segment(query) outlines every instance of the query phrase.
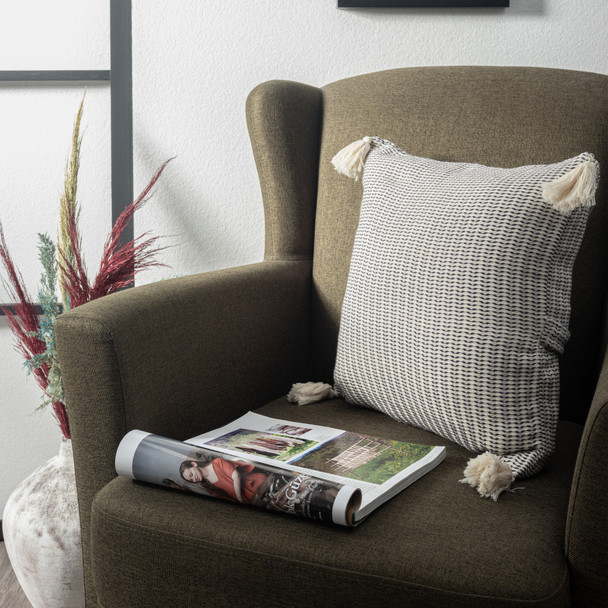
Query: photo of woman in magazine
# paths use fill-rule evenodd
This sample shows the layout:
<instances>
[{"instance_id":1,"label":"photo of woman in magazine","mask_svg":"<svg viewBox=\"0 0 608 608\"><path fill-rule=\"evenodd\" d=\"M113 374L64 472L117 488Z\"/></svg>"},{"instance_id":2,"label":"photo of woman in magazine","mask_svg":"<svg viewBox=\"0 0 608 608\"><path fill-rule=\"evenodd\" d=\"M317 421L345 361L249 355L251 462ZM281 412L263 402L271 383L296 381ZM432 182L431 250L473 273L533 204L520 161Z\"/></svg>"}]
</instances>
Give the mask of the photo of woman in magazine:
<instances>
[{"instance_id":1,"label":"photo of woman in magazine","mask_svg":"<svg viewBox=\"0 0 608 608\"><path fill-rule=\"evenodd\" d=\"M252 464L236 461L231 461L218 457L209 461L205 460L185 460L181 463L179 472L182 479L198 486L211 496L219 497L247 504L255 504L259 496L258 491L261 486L268 486L271 482L267 473L255 468Z\"/></svg>"},{"instance_id":2,"label":"photo of woman in magazine","mask_svg":"<svg viewBox=\"0 0 608 608\"><path fill-rule=\"evenodd\" d=\"M180 466L180 477L190 485L195 485L211 496L252 505L264 507L268 509L304 515L314 519L330 521L332 506L338 491L334 484L321 482L305 475L294 475L288 476L275 472L265 471L248 463L218 457L208 460L197 460L185 459Z\"/></svg>"}]
</instances>

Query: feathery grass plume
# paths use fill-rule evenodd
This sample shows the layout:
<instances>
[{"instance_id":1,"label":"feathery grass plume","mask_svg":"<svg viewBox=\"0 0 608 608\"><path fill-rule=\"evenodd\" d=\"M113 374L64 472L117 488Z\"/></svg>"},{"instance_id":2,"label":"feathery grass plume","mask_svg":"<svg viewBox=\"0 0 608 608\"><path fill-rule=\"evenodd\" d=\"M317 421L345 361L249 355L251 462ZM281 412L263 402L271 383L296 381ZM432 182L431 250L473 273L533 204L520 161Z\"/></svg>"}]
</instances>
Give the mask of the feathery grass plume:
<instances>
[{"instance_id":1,"label":"feathery grass plume","mask_svg":"<svg viewBox=\"0 0 608 608\"><path fill-rule=\"evenodd\" d=\"M60 227L58 232L57 247L59 256L68 260L71 265L75 264L75 254L73 248L73 241L71 237L68 219L70 215L74 216L76 227L78 226L80 211L77 201L77 186L80 163L80 153L82 141L82 135L80 135L80 127L86 93L85 89L74 124L72 135L72 145L69 159L66 164L64 186L60 201ZM59 268L59 283L64 308L67 310L70 306L68 293L64 285L61 268ZM78 241L80 236L77 229Z\"/></svg>"},{"instance_id":2,"label":"feathery grass plume","mask_svg":"<svg viewBox=\"0 0 608 608\"><path fill-rule=\"evenodd\" d=\"M68 233L71 239L75 263L70 263L60 251L59 262L65 282L65 287L72 308L132 285L136 273L148 267L165 265L155 260L155 255L167 247L153 247L159 237L146 238L145 234L132 241L122 245L120 238L128 223L136 211L142 207L151 198L151 190L172 158L163 163L141 193L117 218L105 244L98 273L94 281L90 283L86 273L86 269L83 258L74 215L70 212L68 216Z\"/></svg>"},{"instance_id":3,"label":"feathery grass plume","mask_svg":"<svg viewBox=\"0 0 608 608\"><path fill-rule=\"evenodd\" d=\"M64 252L58 249L58 263L60 271L60 283L66 294L67 308L73 308L90 301L90 286L82 253L81 240L78 228L76 216L73 209L68 209L67 222L66 221L68 240L69 238L73 261L70 261Z\"/></svg>"},{"instance_id":4,"label":"feathery grass plume","mask_svg":"<svg viewBox=\"0 0 608 608\"><path fill-rule=\"evenodd\" d=\"M134 284L135 273L150 267L167 266L154 259L156 255L167 247L153 247L159 237L145 238L147 233L139 236L134 240L121 246L120 241L121 235L136 211L142 208L152 195L152 189L173 157L163 163L141 193L131 204L127 206L117 219L105 244L99 270L92 288L91 294L94 299Z\"/></svg>"}]
</instances>

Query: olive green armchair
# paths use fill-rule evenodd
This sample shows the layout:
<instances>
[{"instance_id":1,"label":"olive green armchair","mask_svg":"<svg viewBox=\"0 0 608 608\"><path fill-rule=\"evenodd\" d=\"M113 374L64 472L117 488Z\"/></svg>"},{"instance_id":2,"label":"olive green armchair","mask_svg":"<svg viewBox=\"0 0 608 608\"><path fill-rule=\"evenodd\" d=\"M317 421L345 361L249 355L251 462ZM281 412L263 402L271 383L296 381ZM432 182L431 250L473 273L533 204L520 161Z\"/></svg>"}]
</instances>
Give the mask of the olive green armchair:
<instances>
[{"instance_id":1,"label":"olive green armchair","mask_svg":"<svg viewBox=\"0 0 608 608\"><path fill-rule=\"evenodd\" d=\"M561 413L556 450L542 473L518 483L526 490L503 495L496 504L457 482L470 454L462 447L373 411L334 399L303 408L288 403L285 397L292 383L313 380L332 382L340 315L361 198L361 185L336 174L329 160L344 145L367 134L380 135L418 156L506 167L559 161L589 150L608 168L608 76L564 70L508 67L436 67L391 70L342 80L320 88L282 80L258 85L247 100L247 119L264 201L266 236L265 260L252 265L165 281L120 292L67 312L57 320L57 340L72 434L81 519L87 608L318 606L515 607L608 606L608 360L606 356L607 180L602 180L574 272L570 340L561 359ZM153 487L116 477L114 453L124 433L136 428L181 440L221 425L253 409L267 415L421 443L447 445L446 462L373 513L360 527L346 529Z\"/></svg>"}]
</instances>

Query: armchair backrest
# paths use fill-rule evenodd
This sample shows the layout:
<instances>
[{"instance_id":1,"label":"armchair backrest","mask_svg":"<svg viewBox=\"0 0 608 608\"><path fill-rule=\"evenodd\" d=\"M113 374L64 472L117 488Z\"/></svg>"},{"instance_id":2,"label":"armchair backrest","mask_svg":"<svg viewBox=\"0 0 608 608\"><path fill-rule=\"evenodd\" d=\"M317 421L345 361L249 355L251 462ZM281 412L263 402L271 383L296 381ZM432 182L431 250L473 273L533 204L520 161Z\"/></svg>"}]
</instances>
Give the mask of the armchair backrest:
<instances>
[{"instance_id":1,"label":"armchair backrest","mask_svg":"<svg viewBox=\"0 0 608 608\"><path fill-rule=\"evenodd\" d=\"M253 92L248 103L249 124L264 197L267 235L266 258L290 258L313 257L312 310L311 330L314 379L332 380L340 317L362 192L360 184L337 174L329 161L343 146L366 135L379 135L412 154L441 160L471 162L504 167L556 162L586 151L594 153L602 168L608 167L608 76L582 72L541 68L495 67L434 67L396 69L345 79L318 89L292 83L266 83ZM606 334L604 323L607 270L607 180L603 178L575 268L572 298L571 336L562 359L562 418L584 421L592 396Z\"/></svg>"}]
</instances>

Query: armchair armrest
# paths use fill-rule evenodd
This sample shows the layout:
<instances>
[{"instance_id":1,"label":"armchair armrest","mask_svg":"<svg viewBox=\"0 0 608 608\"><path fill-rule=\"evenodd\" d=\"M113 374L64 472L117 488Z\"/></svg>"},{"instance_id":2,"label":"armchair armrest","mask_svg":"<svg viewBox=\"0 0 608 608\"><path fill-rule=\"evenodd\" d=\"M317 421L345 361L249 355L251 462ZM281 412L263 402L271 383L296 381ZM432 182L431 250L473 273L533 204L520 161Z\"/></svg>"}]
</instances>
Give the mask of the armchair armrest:
<instances>
[{"instance_id":1,"label":"armchair armrest","mask_svg":"<svg viewBox=\"0 0 608 608\"><path fill-rule=\"evenodd\" d=\"M91 504L96 493L115 476L114 459L117 445L127 431L136 428L181 439L221 425L247 411L288 392L290 384L306 376L309 357L309 320L311 264L309 260L274 261L154 283L113 294L67 312L59 317L56 324L56 339L72 436L81 523L87 597L93 603L89 549Z\"/></svg>"},{"instance_id":2,"label":"armchair armrest","mask_svg":"<svg viewBox=\"0 0 608 608\"><path fill-rule=\"evenodd\" d=\"M566 554L569 568L573 602L574 606L608 606L608 400L608 349L607 349L593 401L588 415L580 445L571 492L566 530Z\"/></svg>"}]
</instances>

